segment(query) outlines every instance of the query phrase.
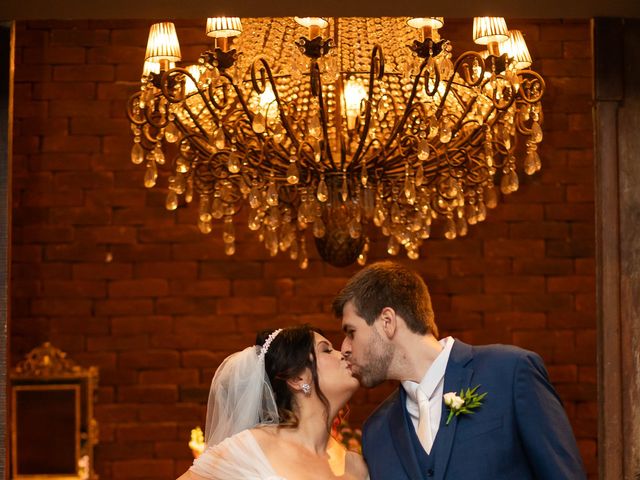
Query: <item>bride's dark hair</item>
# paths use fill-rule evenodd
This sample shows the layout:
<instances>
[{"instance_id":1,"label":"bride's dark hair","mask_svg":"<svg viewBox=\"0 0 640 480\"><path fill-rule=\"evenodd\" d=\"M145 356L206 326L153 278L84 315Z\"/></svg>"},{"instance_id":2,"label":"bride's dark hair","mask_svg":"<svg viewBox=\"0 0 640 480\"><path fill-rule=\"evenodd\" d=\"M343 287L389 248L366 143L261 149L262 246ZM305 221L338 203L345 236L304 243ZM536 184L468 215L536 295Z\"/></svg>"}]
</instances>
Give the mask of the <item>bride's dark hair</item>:
<instances>
[{"instance_id":1,"label":"bride's dark hair","mask_svg":"<svg viewBox=\"0 0 640 480\"><path fill-rule=\"evenodd\" d=\"M327 417L327 424L329 429L329 403L319 386L315 348L315 339L314 335L315 329L307 325L284 328L273 340L265 357L265 369L274 393L280 419L280 426L294 428L298 426L299 421L294 409L294 399L293 394L286 381L299 375L307 368L311 371L313 382L313 387L325 407L325 413ZM256 344L262 346L273 330L264 330L257 335Z\"/></svg>"}]
</instances>

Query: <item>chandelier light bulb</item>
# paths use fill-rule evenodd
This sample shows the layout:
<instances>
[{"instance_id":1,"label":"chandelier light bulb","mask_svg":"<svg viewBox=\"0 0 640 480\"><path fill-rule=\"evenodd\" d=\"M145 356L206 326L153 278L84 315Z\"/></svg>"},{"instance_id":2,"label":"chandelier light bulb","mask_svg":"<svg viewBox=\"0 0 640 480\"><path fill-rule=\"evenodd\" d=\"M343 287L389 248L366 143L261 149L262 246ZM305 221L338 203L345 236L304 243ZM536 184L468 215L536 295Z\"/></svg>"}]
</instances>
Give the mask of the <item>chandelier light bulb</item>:
<instances>
[{"instance_id":1,"label":"chandelier light bulb","mask_svg":"<svg viewBox=\"0 0 640 480\"><path fill-rule=\"evenodd\" d=\"M407 20L407 23L410 27L422 30L423 34L423 39L432 38L437 31L444 26L444 17L415 17Z\"/></svg>"},{"instance_id":2,"label":"chandelier light bulb","mask_svg":"<svg viewBox=\"0 0 640 480\"><path fill-rule=\"evenodd\" d=\"M294 17L295 21L300 25L309 28L309 38L312 39L320 35L321 30L326 28L330 24L325 18L321 17Z\"/></svg>"},{"instance_id":3,"label":"chandelier light bulb","mask_svg":"<svg viewBox=\"0 0 640 480\"><path fill-rule=\"evenodd\" d=\"M177 36L175 25L171 22L160 22L152 25L150 29L145 57L145 61L150 61L159 63L161 67L165 65L167 70L170 62L176 62L181 60L181 55L179 42Z\"/></svg>"},{"instance_id":4,"label":"chandelier light bulb","mask_svg":"<svg viewBox=\"0 0 640 480\"><path fill-rule=\"evenodd\" d=\"M345 82L343 95L347 119L348 127L351 131L355 126L356 120L360 113L362 102L367 96L367 92L362 82L356 79L352 78Z\"/></svg>"},{"instance_id":5,"label":"chandelier light bulb","mask_svg":"<svg viewBox=\"0 0 640 480\"><path fill-rule=\"evenodd\" d=\"M530 67L532 63L532 59L521 31L517 30L509 30L509 38L504 42L500 44L500 51L507 54L511 58L513 59L516 70L522 70Z\"/></svg>"},{"instance_id":6,"label":"chandelier light bulb","mask_svg":"<svg viewBox=\"0 0 640 480\"><path fill-rule=\"evenodd\" d=\"M499 55L498 45L508 39L508 30L505 19L502 17L474 17L473 28L473 38L475 43L481 45L486 45L488 50L491 55Z\"/></svg>"}]
</instances>

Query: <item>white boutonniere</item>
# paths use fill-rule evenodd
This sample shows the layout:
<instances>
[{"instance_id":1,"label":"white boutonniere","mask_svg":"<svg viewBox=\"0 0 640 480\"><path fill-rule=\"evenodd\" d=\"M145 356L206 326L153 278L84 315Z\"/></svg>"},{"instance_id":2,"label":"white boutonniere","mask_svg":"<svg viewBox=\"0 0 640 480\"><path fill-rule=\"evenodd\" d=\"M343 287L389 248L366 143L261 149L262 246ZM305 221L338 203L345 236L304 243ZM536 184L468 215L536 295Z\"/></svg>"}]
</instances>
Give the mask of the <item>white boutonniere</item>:
<instances>
[{"instance_id":1,"label":"white boutonniere","mask_svg":"<svg viewBox=\"0 0 640 480\"><path fill-rule=\"evenodd\" d=\"M458 416L462 414L473 414L475 409L479 408L482 404L482 400L486 397L487 392L478 395L477 391L480 386L480 384L472 389L462 389L459 396L454 392L446 393L443 398L445 404L449 409L449 414L445 424L448 425L454 416Z\"/></svg>"}]
</instances>

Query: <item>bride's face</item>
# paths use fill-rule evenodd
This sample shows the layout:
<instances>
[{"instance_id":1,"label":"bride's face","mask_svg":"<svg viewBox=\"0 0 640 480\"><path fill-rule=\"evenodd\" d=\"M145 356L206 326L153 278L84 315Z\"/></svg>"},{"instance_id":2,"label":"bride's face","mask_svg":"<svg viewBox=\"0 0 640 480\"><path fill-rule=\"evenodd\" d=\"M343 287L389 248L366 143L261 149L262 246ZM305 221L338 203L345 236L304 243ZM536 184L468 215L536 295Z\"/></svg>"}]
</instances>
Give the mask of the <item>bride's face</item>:
<instances>
[{"instance_id":1,"label":"bride's face","mask_svg":"<svg viewBox=\"0 0 640 480\"><path fill-rule=\"evenodd\" d=\"M347 363L339 350L334 349L330 341L318 333L314 332L315 340L315 349L317 364L318 380L322 391L328 400L340 403L346 403L357 389L359 385L358 380L353 377Z\"/></svg>"}]
</instances>

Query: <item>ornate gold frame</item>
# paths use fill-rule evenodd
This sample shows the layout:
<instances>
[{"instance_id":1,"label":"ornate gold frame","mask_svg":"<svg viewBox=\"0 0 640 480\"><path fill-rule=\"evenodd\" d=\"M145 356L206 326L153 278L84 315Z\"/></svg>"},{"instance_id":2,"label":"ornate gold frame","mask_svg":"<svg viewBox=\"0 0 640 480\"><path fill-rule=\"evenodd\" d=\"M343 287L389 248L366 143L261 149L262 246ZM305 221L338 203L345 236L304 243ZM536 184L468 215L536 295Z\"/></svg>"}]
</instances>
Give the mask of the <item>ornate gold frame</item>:
<instances>
[{"instance_id":1,"label":"ornate gold frame","mask_svg":"<svg viewBox=\"0 0 640 480\"><path fill-rule=\"evenodd\" d=\"M25 358L11 371L11 478L18 480L97 480L98 476L94 472L93 450L98 441L98 425L93 416L93 401L98 379L98 371L96 367L83 368L68 358L67 354L47 342L28 353ZM18 470L18 426L17 422L18 404L18 394L22 391L70 391L75 391L75 446L76 474L21 474ZM86 457L85 467L80 466L82 457Z\"/></svg>"}]
</instances>

